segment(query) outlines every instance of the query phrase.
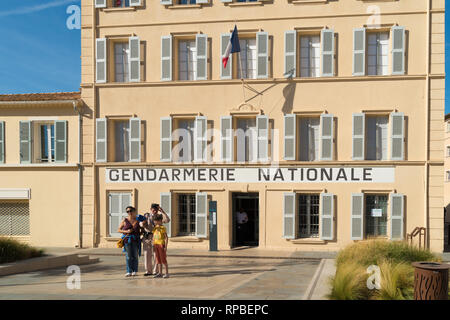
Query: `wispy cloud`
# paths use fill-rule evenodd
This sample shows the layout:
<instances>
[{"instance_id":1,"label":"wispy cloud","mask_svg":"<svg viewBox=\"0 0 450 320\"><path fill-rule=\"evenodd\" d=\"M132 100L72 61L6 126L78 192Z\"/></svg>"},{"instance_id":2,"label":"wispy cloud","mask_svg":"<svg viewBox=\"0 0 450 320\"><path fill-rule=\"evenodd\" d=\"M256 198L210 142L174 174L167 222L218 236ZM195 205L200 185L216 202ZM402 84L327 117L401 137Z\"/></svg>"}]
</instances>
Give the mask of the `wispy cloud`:
<instances>
[{"instance_id":1,"label":"wispy cloud","mask_svg":"<svg viewBox=\"0 0 450 320\"><path fill-rule=\"evenodd\" d=\"M31 6L18 8L16 9L0 12L0 17L3 17L17 15L22 15L37 12L51 8L65 5L76 2L79 2L79 0L57 0L59 1L54 1L42 4Z\"/></svg>"}]
</instances>

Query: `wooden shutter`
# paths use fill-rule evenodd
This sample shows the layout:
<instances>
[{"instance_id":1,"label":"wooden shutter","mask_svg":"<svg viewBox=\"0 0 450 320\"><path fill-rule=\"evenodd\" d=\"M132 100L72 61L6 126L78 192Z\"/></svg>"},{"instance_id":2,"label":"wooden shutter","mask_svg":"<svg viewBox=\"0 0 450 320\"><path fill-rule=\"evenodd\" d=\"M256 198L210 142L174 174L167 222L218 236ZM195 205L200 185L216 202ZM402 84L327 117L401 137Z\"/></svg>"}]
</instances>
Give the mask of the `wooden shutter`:
<instances>
[{"instance_id":1,"label":"wooden shutter","mask_svg":"<svg viewBox=\"0 0 450 320\"><path fill-rule=\"evenodd\" d=\"M130 118L129 123L130 132L129 135L129 161L132 162L140 162L141 160L141 119L139 118Z\"/></svg>"},{"instance_id":2,"label":"wooden shutter","mask_svg":"<svg viewBox=\"0 0 450 320\"><path fill-rule=\"evenodd\" d=\"M172 5L172 0L160 0L160 3L164 5Z\"/></svg>"},{"instance_id":3,"label":"wooden shutter","mask_svg":"<svg viewBox=\"0 0 450 320\"><path fill-rule=\"evenodd\" d=\"M257 128L257 155L258 161L265 162L269 160L268 158L269 138L269 121L268 116L264 115L260 115L262 116L257 116L256 120Z\"/></svg>"},{"instance_id":4,"label":"wooden shutter","mask_svg":"<svg viewBox=\"0 0 450 320\"><path fill-rule=\"evenodd\" d=\"M391 160L404 160L404 134L405 130L404 126L404 113L394 112L390 114L391 130Z\"/></svg>"},{"instance_id":5,"label":"wooden shutter","mask_svg":"<svg viewBox=\"0 0 450 320\"><path fill-rule=\"evenodd\" d=\"M161 80L164 81L171 81L172 79L172 36L170 35L168 36L162 36L161 39Z\"/></svg>"},{"instance_id":6,"label":"wooden shutter","mask_svg":"<svg viewBox=\"0 0 450 320\"><path fill-rule=\"evenodd\" d=\"M297 46L296 42L297 38L297 32L294 30L290 30L285 32L285 44L284 53L285 57L284 66L284 76L287 78L292 77L296 77L297 74L296 69L297 56L296 52Z\"/></svg>"},{"instance_id":7,"label":"wooden shutter","mask_svg":"<svg viewBox=\"0 0 450 320\"><path fill-rule=\"evenodd\" d=\"M353 193L351 201L352 201L351 206L351 240L362 240L363 238L364 213L364 193Z\"/></svg>"},{"instance_id":8,"label":"wooden shutter","mask_svg":"<svg viewBox=\"0 0 450 320\"><path fill-rule=\"evenodd\" d=\"M334 195L329 193L321 193L320 210L320 239L325 240L334 240Z\"/></svg>"},{"instance_id":9,"label":"wooden shutter","mask_svg":"<svg viewBox=\"0 0 450 320\"><path fill-rule=\"evenodd\" d=\"M207 197L207 193L199 192L196 195L196 237L202 238L206 238L207 236L207 218L208 212Z\"/></svg>"},{"instance_id":10,"label":"wooden shutter","mask_svg":"<svg viewBox=\"0 0 450 320\"><path fill-rule=\"evenodd\" d=\"M296 115L294 114L288 114L284 116L284 160L296 160Z\"/></svg>"},{"instance_id":11,"label":"wooden shutter","mask_svg":"<svg viewBox=\"0 0 450 320\"><path fill-rule=\"evenodd\" d=\"M404 240L404 194L398 194L390 193L390 214L391 212L390 239L393 240Z\"/></svg>"},{"instance_id":12,"label":"wooden shutter","mask_svg":"<svg viewBox=\"0 0 450 320\"><path fill-rule=\"evenodd\" d=\"M288 239L296 239L296 193L284 193L283 206L283 238Z\"/></svg>"},{"instance_id":13,"label":"wooden shutter","mask_svg":"<svg viewBox=\"0 0 450 320\"><path fill-rule=\"evenodd\" d=\"M108 0L95 0L95 8L106 8L106 1Z\"/></svg>"},{"instance_id":14,"label":"wooden shutter","mask_svg":"<svg viewBox=\"0 0 450 320\"><path fill-rule=\"evenodd\" d=\"M206 161L206 157L207 135L207 118L204 116L197 116L195 120L194 141L194 162L202 162Z\"/></svg>"},{"instance_id":15,"label":"wooden shutter","mask_svg":"<svg viewBox=\"0 0 450 320\"><path fill-rule=\"evenodd\" d=\"M107 43L106 38L100 38L96 39L96 82L99 83L105 83L107 79Z\"/></svg>"},{"instance_id":16,"label":"wooden shutter","mask_svg":"<svg viewBox=\"0 0 450 320\"><path fill-rule=\"evenodd\" d=\"M353 76L364 76L366 73L366 31L365 27L360 29L354 29L353 57Z\"/></svg>"},{"instance_id":17,"label":"wooden shutter","mask_svg":"<svg viewBox=\"0 0 450 320\"><path fill-rule=\"evenodd\" d=\"M107 160L107 119L105 118L100 118L96 119L96 161L99 162L106 162Z\"/></svg>"},{"instance_id":18,"label":"wooden shutter","mask_svg":"<svg viewBox=\"0 0 450 320\"><path fill-rule=\"evenodd\" d=\"M4 123L5 123L4 121L0 121L0 163L4 163L5 161L5 131L4 127L5 127Z\"/></svg>"},{"instance_id":19,"label":"wooden shutter","mask_svg":"<svg viewBox=\"0 0 450 320\"><path fill-rule=\"evenodd\" d=\"M24 164L28 164L32 162L32 132L32 122L30 121L20 121L19 125L20 129L20 163Z\"/></svg>"},{"instance_id":20,"label":"wooden shutter","mask_svg":"<svg viewBox=\"0 0 450 320\"><path fill-rule=\"evenodd\" d=\"M392 29L392 75L401 75L405 74L405 28L401 26L393 26Z\"/></svg>"},{"instance_id":21,"label":"wooden shutter","mask_svg":"<svg viewBox=\"0 0 450 320\"><path fill-rule=\"evenodd\" d=\"M171 161L172 159L172 121L171 117L161 117L160 121L161 127L161 131L160 160L163 161Z\"/></svg>"},{"instance_id":22,"label":"wooden shutter","mask_svg":"<svg viewBox=\"0 0 450 320\"><path fill-rule=\"evenodd\" d=\"M129 53L130 53L128 57L129 61L129 76L130 82L139 82L140 80L140 41L139 37L130 37L129 40Z\"/></svg>"},{"instance_id":23,"label":"wooden shutter","mask_svg":"<svg viewBox=\"0 0 450 320\"><path fill-rule=\"evenodd\" d=\"M266 32L257 32L256 35L257 57L257 79L262 79L268 78L268 33Z\"/></svg>"},{"instance_id":24,"label":"wooden shutter","mask_svg":"<svg viewBox=\"0 0 450 320\"><path fill-rule=\"evenodd\" d=\"M208 36L204 34L197 34L196 37L196 49L197 61L196 80L207 80L208 78L207 62L208 48Z\"/></svg>"},{"instance_id":25,"label":"wooden shutter","mask_svg":"<svg viewBox=\"0 0 450 320\"><path fill-rule=\"evenodd\" d=\"M67 121L65 120L58 120L54 122L55 130L55 162L58 163L66 163L67 161Z\"/></svg>"},{"instance_id":26,"label":"wooden shutter","mask_svg":"<svg viewBox=\"0 0 450 320\"><path fill-rule=\"evenodd\" d=\"M162 192L164 193L160 193L160 205L161 207L166 213L169 217L171 220L172 218L171 214L172 202L171 192L166 193ZM171 221L168 223L164 224L164 225L166 228L168 237L171 237Z\"/></svg>"},{"instance_id":27,"label":"wooden shutter","mask_svg":"<svg viewBox=\"0 0 450 320\"><path fill-rule=\"evenodd\" d=\"M320 116L321 126L321 132L320 139L321 137L320 148L321 148L320 155L320 160L325 161L329 161L333 160L333 154L334 118L332 114L323 114Z\"/></svg>"},{"instance_id":28,"label":"wooden shutter","mask_svg":"<svg viewBox=\"0 0 450 320\"><path fill-rule=\"evenodd\" d=\"M352 136L353 140L352 145L352 160L365 160L365 113L353 113L353 127Z\"/></svg>"},{"instance_id":29,"label":"wooden shutter","mask_svg":"<svg viewBox=\"0 0 450 320\"><path fill-rule=\"evenodd\" d=\"M221 60L221 79L232 79L232 54L230 54L226 68L223 67L223 64ZM225 52L225 51L229 42L231 37L231 33L227 33L225 34L221 34L221 55L223 59Z\"/></svg>"},{"instance_id":30,"label":"wooden shutter","mask_svg":"<svg viewBox=\"0 0 450 320\"><path fill-rule=\"evenodd\" d=\"M137 6L141 6L141 0L130 0L130 6L133 7Z\"/></svg>"},{"instance_id":31,"label":"wooden shutter","mask_svg":"<svg viewBox=\"0 0 450 320\"><path fill-rule=\"evenodd\" d=\"M109 196L109 235L112 237L119 237L122 235L118 232L118 228L122 220L122 215L121 208L122 208L121 201L121 194L117 193L110 193Z\"/></svg>"},{"instance_id":32,"label":"wooden shutter","mask_svg":"<svg viewBox=\"0 0 450 320\"><path fill-rule=\"evenodd\" d=\"M334 30L326 29L321 29L322 59L322 76L325 77L330 76L328 77L334 76Z\"/></svg>"},{"instance_id":33,"label":"wooden shutter","mask_svg":"<svg viewBox=\"0 0 450 320\"><path fill-rule=\"evenodd\" d=\"M227 162L232 162L233 160L233 135L232 120L232 116L222 116L221 119L221 160Z\"/></svg>"}]
</instances>

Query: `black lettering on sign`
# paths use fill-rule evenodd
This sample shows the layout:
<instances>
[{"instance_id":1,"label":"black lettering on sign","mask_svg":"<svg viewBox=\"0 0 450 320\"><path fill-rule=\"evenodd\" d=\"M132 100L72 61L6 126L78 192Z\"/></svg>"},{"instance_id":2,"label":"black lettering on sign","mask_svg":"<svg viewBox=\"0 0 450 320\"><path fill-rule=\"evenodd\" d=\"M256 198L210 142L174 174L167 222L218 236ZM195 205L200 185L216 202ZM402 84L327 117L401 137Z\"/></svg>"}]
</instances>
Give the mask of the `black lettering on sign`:
<instances>
[{"instance_id":1,"label":"black lettering on sign","mask_svg":"<svg viewBox=\"0 0 450 320\"><path fill-rule=\"evenodd\" d=\"M322 168L321 171L321 181L332 181L332 168L327 168L329 169ZM326 177L326 180L323 178Z\"/></svg>"},{"instance_id":2,"label":"black lettering on sign","mask_svg":"<svg viewBox=\"0 0 450 320\"><path fill-rule=\"evenodd\" d=\"M273 179L273 181L276 181L277 179L281 179L281 181L284 181L284 177L282 173L281 169L277 169L276 173Z\"/></svg>"},{"instance_id":3,"label":"black lettering on sign","mask_svg":"<svg viewBox=\"0 0 450 320\"><path fill-rule=\"evenodd\" d=\"M340 168L337 176L336 181L339 181L339 179L344 179L342 180L347 181L347 177L345 171L345 169L341 168L341 170Z\"/></svg>"},{"instance_id":4,"label":"black lettering on sign","mask_svg":"<svg viewBox=\"0 0 450 320\"><path fill-rule=\"evenodd\" d=\"M192 180L195 180L195 174L194 169L183 169L184 175L184 181L187 181L187 177L188 177L192 176Z\"/></svg>"},{"instance_id":5,"label":"black lettering on sign","mask_svg":"<svg viewBox=\"0 0 450 320\"><path fill-rule=\"evenodd\" d=\"M294 174L297 169L295 168L288 168L288 169L291 173L291 181L294 181Z\"/></svg>"},{"instance_id":6,"label":"black lettering on sign","mask_svg":"<svg viewBox=\"0 0 450 320\"><path fill-rule=\"evenodd\" d=\"M130 169L122 169L122 181L130 181Z\"/></svg>"},{"instance_id":7,"label":"black lettering on sign","mask_svg":"<svg viewBox=\"0 0 450 320\"><path fill-rule=\"evenodd\" d=\"M364 168L363 171L363 180L366 181L371 181L373 180L372 175L372 168Z\"/></svg>"},{"instance_id":8,"label":"black lettering on sign","mask_svg":"<svg viewBox=\"0 0 450 320\"><path fill-rule=\"evenodd\" d=\"M156 173L155 169L147 169L146 176L146 180L149 181L154 181L156 178Z\"/></svg>"},{"instance_id":9,"label":"black lettering on sign","mask_svg":"<svg viewBox=\"0 0 450 320\"><path fill-rule=\"evenodd\" d=\"M355 168L352 168L351 171L351 180L354 181L360 181L360 179L356 177L355 178L354 171L355 173Z\"/></svg>"},{"instance_id":10,"label":"black lettering on sign","mask_svg":"<svg viewBox=\"0 0 450 320\"><path fill-rule=\"evenodd\" d=\"M206 169L204 168L199 168L198 171L198 181L206 181L206 176L205 178L206 173Z\"/></svg>"},{"instance_id":11,"label":"black lettering on sign","mask_svg":"<svg viewBox=\"0 0 450 320\"><path fill-rule=\"evenodd\" d=\"M180 173L180 169L172 169L172 181L175 181L175 179L178 181L180 181L179 177Z\"/></svg>"},{"instance_id":12,"label":"black lettering on sign","mask_svg":"<svg viewBox=\"0 0 450 320\"><path fill-rule=\"evenodd\" d=\"M317 170L312 168L307 170L307 179L310 181L316 181L317 179ZM312 177L311 175L310 172L314 173Z\"/></svg>"},{"instance_id":13,"label":"black lettering on sign","mask_svg":"<svg viewBox=\"0 0 450 320\"><path fill-rule=\"evenodd\" d=\"M162 181L162 179L166 179L164 180L169 181L169 177L168 176L167 171L166 169L162 169L161 172L159 179L159 181Z\"/></svg>"},{"instance_id":14,"label":"black lettering on sign","mask_svg":"<svg viewBox=\"0 0 450 320\"><path fill-rule=\"evenodd\" d=\"M118 169L110 169L109 172L109 177L110 181L118 181L120 176L119 171Z\"/></svg>"},{"instance_id":15,"label":"black lettering on sign","mask_svg":"<svg viewBox=\"0 0 450 320\"><path fill-rule=\"evenodd\" d=\"M133 169L133 181L141 181L141 183L144 179L144 174L142 169Z\"/></svg>"},{"instance_id":16,"label":"black lettering on sign","mask_svg":"<svg viewBox=\"0 0 450 320\"><path fill-rule=\"evenodd\" d=\"M235 169L233 168L227 168L227 181L235 181L234 173Z\"/></svg>"},{"instance_id":17,"label":"black lettering on sign","mask_svg":"<svg viewBox=\"0 0 450 320\"><path fill-rule=\"evenodd\" d=\"M265 169L267 170L267 174L264 173L264 169L260 168L258 170L258 181L262 181L261 176L263 177L265 181L269 181L270 177L270 169Z\"/></svg>"},{"instance_id":18,"label":"black lettering on sign","mask_svg":"<svg viewBox=\"0 0 450 320\"><path fill-rule=\"evenodd\" d=\"M217 169L212 168L212 169L209 170L209 181L212 181L214 178L214 181L217 181L216 174L217 176Z\"/></svg>"}]
</instances>

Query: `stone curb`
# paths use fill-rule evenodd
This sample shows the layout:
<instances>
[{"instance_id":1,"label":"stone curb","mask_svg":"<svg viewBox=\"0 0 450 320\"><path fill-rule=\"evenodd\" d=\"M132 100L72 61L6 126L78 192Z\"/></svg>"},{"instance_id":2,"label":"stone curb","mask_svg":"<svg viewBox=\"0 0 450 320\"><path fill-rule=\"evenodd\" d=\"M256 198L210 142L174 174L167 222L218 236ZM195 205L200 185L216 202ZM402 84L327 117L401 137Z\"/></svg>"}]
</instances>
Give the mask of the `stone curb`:
<instances>
[{"instance_id":1,"label":"stone curb","mask_svg":"<svg viewBox=\"0 0 450 320\"><path fill-rule=\"evenodd\" d=\"M327 296L330 292L330 288L329 281L330 277L334 276L336 271L334 259L322 259L320 264L317 269L303 297L303 300L328 300Z\"/></svg>"},{"instance_id":2,"label":"stone curb","mask_svg":"<svg viewBox=\"0 0 450 320\"><path fill-rule=\"evenodd\" d=\"M99 262L99 258L91 259L88 255L70 254L54 256L47 256L29 259L17 262L0 265L0 277L15 274L31 272L59 268L64 267L72 265L82 265L91 264Z\"/></svg>"}]
</instances>

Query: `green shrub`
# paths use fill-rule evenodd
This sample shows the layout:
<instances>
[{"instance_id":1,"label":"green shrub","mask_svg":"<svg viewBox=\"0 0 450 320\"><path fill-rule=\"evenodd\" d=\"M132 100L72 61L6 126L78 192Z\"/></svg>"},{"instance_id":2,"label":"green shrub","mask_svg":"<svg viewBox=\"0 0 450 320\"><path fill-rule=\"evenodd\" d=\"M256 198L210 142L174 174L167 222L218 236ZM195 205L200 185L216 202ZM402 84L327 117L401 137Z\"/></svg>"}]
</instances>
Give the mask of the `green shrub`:
<instances>
[{"instance_id":1,"label":"green shrub","mask_svg":"<svg viewBox=\"0 0 450 320\"><path fill-rule=\"evenodd\" d=\"M4 238L0 238L0 264L3 263L13 262L19 260L27 259L37 257L43 256L43 250L34 248L27 244L22 243L12 239Z\"/></svg>"},{"instance_id":2,"label":"green shrub","mask_svg":"<svg viewBox=\"0 0 450 320\"><path fill-rule=\"evenodd\" d=\"M342 300L365 299L400 300L408 299L413 299L414 281L414 269L410 263L420 261L439 261L441 259L428 250L420 249L416 247L409 246L406 242L402 241L370 240L355 243L341 250L338 254L336 260L336 274L331 280L332 290L328 298ZM366 270L371 264L380 267L381 279L380 290L369 290L367 287L367 280L369 276Z\"/></svg>"},{"instance_id":3,"label":"green shrub","mask_svg":"<svg viewBox=\"0 0 450 320\"><path fill-rule=\"evenodd\" d=\"M335 275L331 280L332 290L328 298L335 300L361 300L369 298L369 291L367 287L366 283L368 276L365 269L359 265L355 263L348 263L340 266Z\"/></svg>"}]
</instances>

